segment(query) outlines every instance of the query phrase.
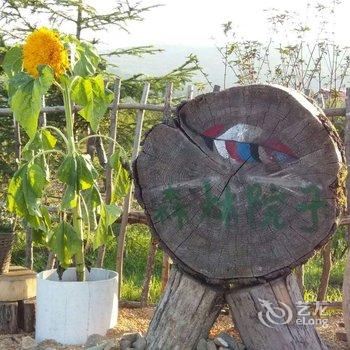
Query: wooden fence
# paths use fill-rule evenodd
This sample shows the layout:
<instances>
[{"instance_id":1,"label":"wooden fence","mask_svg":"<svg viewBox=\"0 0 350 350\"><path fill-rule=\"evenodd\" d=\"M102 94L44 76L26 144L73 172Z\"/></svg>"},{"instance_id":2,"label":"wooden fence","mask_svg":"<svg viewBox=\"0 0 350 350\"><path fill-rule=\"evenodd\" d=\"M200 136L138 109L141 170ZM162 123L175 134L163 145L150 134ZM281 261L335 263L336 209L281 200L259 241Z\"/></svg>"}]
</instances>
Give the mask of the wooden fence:
<instances>
[{"instance_id":1,"label":"wooden fence","mask_svg":"<svg viewBox=\"0 0 350 350\"><path fill-rule=\"evenodd\" d=\"M150 83L144 83L142 96L139 103L124 103L120 102L121 79L117 78L114 84L114 98L113 102L109 107L110 118L109 127L109 135L113 140L117 140L118 111L123 110L136 110L136 122L131 160L133 161L138 155L142 133L144 117L145 111L152 111L162 113L164 121L171 118L172 113L176 108L172 105L173 91L172 83L167 84L165 91L164 100L164 104L152 104L148 103L148 96L150 89ZM143 224L147 225L147 219L143 212L131 210L131 205L133 201L133 186L124 200L122 217L119 219L120 225L116 257L116 269L120 277L120 284L119 295L122 284L126 229L128 224ZM344 108L323 108L325 115L331 119L341 116L345 117L344 134L344 141L345 153L350 160L350 88L346 88L346 102ZM141 302L129 302L123 303L132 306L144 306L147 304L151 280L154 268L155 256L157 250L158 244L156 240L152 238L150 245L141 297ZM27 230L26 239L26 266L33 269L33 248L30 230ZM46 115L59 114L64 112L64 106L43 106L40 122L43 126L46 122ZM111 199L112 183L113 171L106 162L105 166L106 184L105 198L108 203ZM20 159L21 151L21 132L18 123L14 122L14 134L16 145L16 156ZM164 254L162 266L162 287L164 288L169 275L169 258ZM96 264L99 268L103 266L106 246L100 247ZM0 108L0 116L12 115L11 108ZM192 99L194 94L194 89L191 84L187 90L186 99ZM347 214L342 217L341 224L350 225L350 215ZM114 151L114 147L115 143L109 141L107 155L110 156ZM54 266L55 258L51 253L47 265L49 269ZM348 178L346 186L349 194L350 186L350 179ZM80 108L79 106L73 106L73 112L78 112ZM216 85L214 88L214 92L220 91L220 87ZM350 206L350 197L348 197L348 209ZM348 225L348 235L350 229Z\"/></svg>"}]
</instances>

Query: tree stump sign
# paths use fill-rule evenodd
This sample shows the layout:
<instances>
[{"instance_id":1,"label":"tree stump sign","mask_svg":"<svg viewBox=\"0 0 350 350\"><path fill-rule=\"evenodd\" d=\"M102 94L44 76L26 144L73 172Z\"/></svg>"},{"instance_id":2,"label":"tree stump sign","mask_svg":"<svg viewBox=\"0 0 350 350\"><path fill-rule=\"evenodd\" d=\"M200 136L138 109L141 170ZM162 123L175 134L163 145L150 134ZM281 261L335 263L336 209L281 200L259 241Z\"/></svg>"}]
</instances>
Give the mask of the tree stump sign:
<instances>
[{"instance_id":1,"label":"tree stump sign","mask_svg":"<svg viewBox=\"0 0 350 350\"><path fill-rule=\"evenodd\" d=\"M147 134L140 154L134 164L134 173L137 197L147 214L154 234L159 240L161 245L182 270L207 283L224 289L243 284L266 281L289 273L291 269L306 260L326 242L337 226L345 199L343 181L346 173L339 138L334 128L320 110L299 93L282 87L266 85L237 86L221 92L202 95L180 106L173 125L158 124Z\"/></svg>"}]
</instances>

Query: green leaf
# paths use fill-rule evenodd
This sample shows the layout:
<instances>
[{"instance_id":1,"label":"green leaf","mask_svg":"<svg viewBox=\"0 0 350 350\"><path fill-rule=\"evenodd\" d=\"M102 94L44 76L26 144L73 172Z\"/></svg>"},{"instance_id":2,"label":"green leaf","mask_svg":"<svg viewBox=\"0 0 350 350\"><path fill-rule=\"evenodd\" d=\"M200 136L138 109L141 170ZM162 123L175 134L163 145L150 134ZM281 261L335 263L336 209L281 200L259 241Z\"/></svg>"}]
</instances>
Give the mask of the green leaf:
<instances>
[{"instance_id":1,"label":"green leaf","mask_svg":"<svg viewBox=\"0 0 350 350\"><path fill-rule=\"evenodd\" d=\"M40 199L42 195L44 187L47 183L45 174L46 175L45 171L40 168L37 164L32 164L27 166L26 173L23 177L22 182L22 189L27 209L30 215L40 217L42 217L41 210L40 205L41 207Z\"/></svg>"},{"instance_id":2,"label":"green leaf","mask_svg":"<svg viewBox=\"0 0 350 350\"><path fill-rule=\"evenodd\" d=\"M36 153L43 150L50 150L54 148L57 142L57 140L55 136L51 134L49 130L38 130L35 135L25 146L22 151L22 157L28 161L32 159L33 152Z\"/></svg>"},{"instance_id":3,"label":"green leaf","mask_svg":"<svg viewBox=\"0 0 350 350\"><path fill-rule=\"evenodd\" d=\"M98 225L96 230L94 234L93 245L93 249L95 250L99 247L107 242L109 237L113 235L113 231L111 225L119 218L122 213L122 207L112 204L109 205L101 204L100 209L100 217Z\"/></svg>"},{"instance_id":4,"label":"green leaf","mask_svg":"<svg viewBox=\"0 0 350 350\"><path fill-rule=\"evenodd\" d=\"M75 208L77 204L78 195L77 170L78 172L77 160L75 156L67 155L63 161L58 170L58 177L60 181L67 185L66 190L62 199L61 206L62 209Z\"/></svg>"},{"instance_id":5,"label":"green leaf","mask_svg":"<svg viewBox=\"0 0 350 350\"><path fill-rule=\"evenodd\" d=\"M45 231L48 232L51 228L52 223L51 222L51 218L48 210L46 206L42 205L41 207L41 211L44 225L45 225Z\"/></svg>"},{"instance_id":6,"label":"green leaf","mask_svg":"<svg viewBox=\"0 0 350 350\"><path fill-rule=\"evenodd\" d=\"M61 208L64 209L74 208L77 206L78 194L76 188L76 187L71 186L67 186L67 187L62 198L61 204Z\"/></svg>"},{"instance_id":7,"label":"green leaf","mask_svg":"<svg viewBox=\"0 0 350 350\"><path fill-rule=\"evenodd\" d=\"M40 201L43 190L46 183L45 174L43 170L39 168L37 164L32 164L30 165L26 164L17 170L10 182L8 190L7 205L8 203L8 210L25 219L35 229L40 229L45 231L47 228L47 216L45 212L43 212Z\"/></svg>"},{"instance_id":8,"label":"green leaf","mask_svg":"<svg viewBox=\"0 0 350 350\"><path fill-rule=\"evenodd\" d=\"M100 217L99 221L98 226L95 232L93 242L93 249L95 250L98 248L106 242L108 238L109 228L107 224L107 213L106 208L104 204L102 204L100 208Z\"/></svg>"},{"instance_id":9,"label":"green leaf","mask_svg":"<svg viewBox=\"0 0 350 350\"><path fill-rule=\"evenodd\" d=\"M76 157L72 156L73 155L69 155L64 158L64 159L62 163L58 169L58 176L59 180L65 184L75 187L76 187L77 183L77 162Z\"/></svg>"},{"instance_id":10,"label":"green leaf","mask_svg":"<svg viewBox=\"0 0 350 350\"><path fill-rule=\"evenodd\" d=\"M46 175L45 171L37 164L32 164L28 169L27 175L28 183L29 184L31 189L39 199L42 196L45 185L47 184Z\"/></svg>"},{"instance_id":11,"label":"green leaf","mask_svg":"<svg viewBox=\"0 0 350 350\"><path fill-rule=\"evenodd\" d=\"M72 100L79 105L83 107L79 112L79 113L84 119L90 123L92 130L96 132L99 126L101 120L105 114L109 105L113 99L113 94L110 90L106 89L104 84L103 77L100 75L93 77L83 78L81 77L75 80L72 89Z\"/></svg>"},{"instance_id":12,"label":"green leaf","mask_svg":"<svg viewBox=\"0 0 350 350\"><path fill-rule=\"evenodd\" d=\"M97 210L100 205L101 205L102 199L101 195L97 186L95 183L92 187L86 190L81 193L84 198L84 200L86 204L88 213L85 214L85 216L89 216L85 219L88 220L93 231L97 228L98 224L97 223Z\"/></svg>"},{"instance_id":13,"label":"green leaf","mask_svg":"<svg viewBox=\"0 0 350 350\"><path fill-rule=\"evenodd\" d=\"M78 234L75 230L69 223L65 222L61 222L50 234L48 243L53 252L57 253L57 257L63 267L66 268L70 265L72 257L80 250L83 243L80 238Z\"/></svg>"},{"instance_id":14,"label":"green leaf","mask_svg":"<svg viewBox=\"0 0 350 350\"><path fill-rule=\"evenodd\" d=\"M7 204L9 211L23 217L26 211L25 203L23 197L23 192L21 191L23 180L23 174L26 170L26 166L18 169L15 173L10 181L8 189Z\"/></svg>"},{"instance_id":15,"label":"green leaf","mask_svg":"<svg viewBox=\"0 0 350 350\"><path fill-rule=\"evenodd\" d=\"M52 69L47 66L41 66L39 69L40 75L36 80L25 73L21 72L12 77L9 82L9 94L10 98L9 102L15 118L25 130L30 138L34 138L37 128L39 116L42 104L42 96L48 91L54 80L54 74Z\"/></svg>"},{"instance_id":16,"label":"green leaf","mask_svg":"<svg viewBox=\"0 0 350 350\"><path fill-rule=\"evenodd\" d=\"M14 46L7 51L2 64L3 71L8 75L6 76L11 77L18 73L22 70L23 59L22 52L22 47L16 46Z\"/></svg>"},{"instance_id":17,"label":"green leaf","mask_svg":"<svg viewBox=\"0 0 350 350\"><path fill-rule=\"evenodd\" d=\"M42 149L47 150L54 149L56 145L57 141L57 138L48 130L43 130L42 133Z\"/></svg>"},{"instance_id":18,"label":"green leaf","mask_svg":"<svg viewBox=\"0 0 350 350\"><path fill-rule=\"evenodd\" d=\"M130 189L131 185L131 179L128 171L124 168L121 153L122 155L122 150L118 149L110 158L110 164L114 172L114 180L113 187L112 202L117 202L123 199L128 193Z\"/></svg>"},{"instance_id":19,"label":"green leaf","mask_svg":"<svg viewBox=\"0 0 350 350\"><path fill-rule=\"evenodd\" d=\"M114 204L108 204L110 205L106 205L106 225L109 226L113 224L120 216L122 213L122 207L119 206Z\"/></svg>"},{"instance_id":20,"label":"green leaf","mask_svg":"<svg viewBox=\"0 0 350 350\"><path fill-rule=\"evenodd\" d=\"M100 209L100 217L97 229L94 234L93 249L96 249L107 242L108 236L112 234L112 230L111 226L118 218L122 213L122 207L112 204L109 205L101 204Z\"/></svg>"},{"instance_id":21,"label":"green leaf","mask_svg":"<svg viewBox=\"0 0 350 350\"><path fill-rule=\"evenodd\" d=\"M77 60L73 68L73 74L79 76L84 77L94 75L96 72L98 65L100 61L100 57L97 52L93 45L89 43L79 42L75 42L76 46L76 52Z\"/></svg>"},{"instance_id":22,"label":"green leaf","mask_svg":"<svg viewBox=\"0 0 350 350\"><path fill-rule=\"evenodd\" d=\"M36 80L37 83L42 93L43 94L47 92L53 83L54 81L54 72L52 68L48 66L44 65L40 65L39 67L38 65L39 76Z\"/></svg>"},{"instance_id":23,"label":"green leaf","mask_svg":"<svg viewBox=\"0 0 350 350\"><path fill-rule=\"evenodd\" d=\"M95 169L92 164L89 156L87 155L79 155L77 158L77 169L78 173L77 178L80 190L84 190L88 189L92 187L94 183L94 179L96 179L98 175L97 171Z\"/></svg>"},{"instance_id":24,"label":"green leaf","mask_svg":"<svg viewBox=\"0 0 350 350\"><path fill-rule=\"evenodd\" d=\"M96 208L101 205L102 201L102 198L99 190L95 183L87 193L88 204L89 203L90 203L92 207Z\"/></svg>"}]
</instances>

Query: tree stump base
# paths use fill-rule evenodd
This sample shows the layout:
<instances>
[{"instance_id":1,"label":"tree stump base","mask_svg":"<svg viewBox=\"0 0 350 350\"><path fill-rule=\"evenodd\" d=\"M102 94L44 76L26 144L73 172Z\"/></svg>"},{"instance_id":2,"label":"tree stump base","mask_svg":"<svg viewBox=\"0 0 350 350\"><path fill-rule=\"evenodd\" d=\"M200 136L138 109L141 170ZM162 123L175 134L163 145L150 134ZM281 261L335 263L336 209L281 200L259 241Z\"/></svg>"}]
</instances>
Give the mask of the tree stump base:
<instances>
[{"instance_id":1,"label":"tree stump base","mask_svg":"<svg viewBox=\"0 0 350 350\"><path fill-rule=\"evenodd\" d=\"M327 349L312 324L306 324L311 316L305 316L305 320L297 311L300 310L300 304L303 300L297 283L293 274L262 284L250 287L241 287L225 293L214 289L194 279L174 266L168 283L150 324L147 336L147 350L187 350L196 349L198 343L201 338L207 338L210 330L225 302L229 305L233 321L239 332L243 342L248 350L276 349L281 350L323 350Z\"/></svg>"},{"instance_id":2,"label":"tree stump base","mask_svg":"<svg viewBox=\"0 0 350 350\"><path fill-rule=\"evenodd\" d=\"M0 332L4 333L13 334L17 333L21 330L25 332L33 332L35 328L35 299L36 293L36 273L33 271L23 267L11 266L8 273L0 275Z\"/></svg>"}]
</instances>

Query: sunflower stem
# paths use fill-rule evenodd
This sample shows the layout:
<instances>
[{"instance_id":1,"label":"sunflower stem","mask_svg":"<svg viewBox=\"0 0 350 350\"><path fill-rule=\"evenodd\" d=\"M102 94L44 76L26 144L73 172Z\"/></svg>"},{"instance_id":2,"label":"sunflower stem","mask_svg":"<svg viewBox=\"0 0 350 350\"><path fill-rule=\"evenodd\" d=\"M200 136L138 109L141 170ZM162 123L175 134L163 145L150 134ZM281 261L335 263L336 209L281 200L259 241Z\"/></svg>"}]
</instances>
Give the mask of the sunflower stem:
<instances>
[{"instance_id":1,"label":"sunflower stem","mask_svg":"<svg viewBox=\"0 0 350 350\"><path fill-rule=\"evenodd\" d=\"M80 246L75 256L76 268L76 275L77 281L85 281L86 275L85 266L84 243L84 229L82 217L81 201L81 197L79 189L77 189L77 202L76 206L72 210L73 222L73 226L78 235L80 239ZM70 84L63 80L63 97L65 110L66 124L67 137L68 145L68 154L74 157L76 153L75 141L74 136L74 128L73 130L74 121L72 111L72 106L70 94Z\"/></svg>"}]
</instances>

